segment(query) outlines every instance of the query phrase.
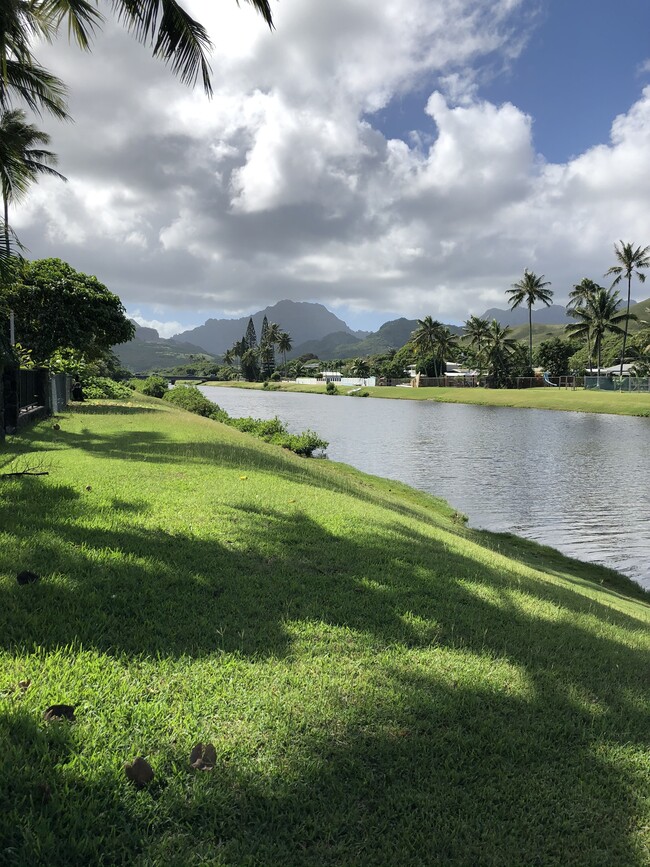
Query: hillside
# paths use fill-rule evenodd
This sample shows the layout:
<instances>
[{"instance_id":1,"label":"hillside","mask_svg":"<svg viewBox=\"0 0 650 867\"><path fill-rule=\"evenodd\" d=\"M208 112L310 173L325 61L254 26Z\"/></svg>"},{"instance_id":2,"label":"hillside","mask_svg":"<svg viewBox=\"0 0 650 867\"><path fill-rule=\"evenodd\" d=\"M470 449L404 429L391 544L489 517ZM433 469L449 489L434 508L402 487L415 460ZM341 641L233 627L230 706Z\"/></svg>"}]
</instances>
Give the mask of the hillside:
<instances>
[{"instance_id":1,"label":"hillside","mask_svg":"<svg viewBox=\"0 0 650 867\"><path fill-rule=\"evenodd\" d=\"M345 323L321 304L283 300L252 315L258 339L260 335L264 315L270 322L274 322L290 334L294 346L309 340L318 340L334 332L354 333ZM173 336L173 341L188 341L201 347L206 351L213 354L222 354L244 335L249 319L249 315L238 319L208 319L205 324Z\"/></svg>"},{"instance_id":2,"label":"hillside","mask_svg":"<svg viewBox=\"0 0 650 867\"><path fill-rule=\"evenodd\" d=\"M343 359L355 356L362 357L386 353L399 348L409 341L412 333L417 327L417 320L411 320L404 318L400 318L385 323L375 332L362 339L340 333L328 336L319 341L311 341L294 348L290 357L296 357L310 351L320 359ZM446 326L455 334L461 334L463 328L453 325Z\"/></svg>"},{"instance_id":3,"label":"hillside","mask_svg":"<svg viewBox=\"0 0 650 867\"><path fill-rule=\"evenodd\" d=\"M134 322L136 326L136 333L135 338L127 343L114 346L113 351L127 369L134 373L146 373L153 370L170 368L188 363L197 358L218 360L198 346L160 337L155 329L143 327Z\"/></svg>"}]
</instances>

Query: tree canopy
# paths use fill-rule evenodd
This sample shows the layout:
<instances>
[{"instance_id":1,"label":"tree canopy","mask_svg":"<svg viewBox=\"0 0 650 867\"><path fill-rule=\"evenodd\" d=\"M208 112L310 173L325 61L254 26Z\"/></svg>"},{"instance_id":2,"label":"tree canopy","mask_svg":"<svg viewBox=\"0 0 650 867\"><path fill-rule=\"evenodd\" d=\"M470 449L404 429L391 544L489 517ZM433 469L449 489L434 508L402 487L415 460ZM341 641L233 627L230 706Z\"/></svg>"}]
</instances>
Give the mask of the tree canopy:
<instances>
[{"instance_id":1,"label":"tree canopy","mask_svg":"<svg viewBox=\"0 0 650 867\"><path fill-rule=\"evenodd\" d=\"M77 271L68 264L58 259L46 259L21 263L17 281L1 290L3 306L15 310L16 340L24 347L31 350L33 361L44 363L58 350L69 348L82 352L88 359L98 358L113 345L129 341L134 335L134 329L119 298L95 277Z\"/></svg>"}]
</instances>

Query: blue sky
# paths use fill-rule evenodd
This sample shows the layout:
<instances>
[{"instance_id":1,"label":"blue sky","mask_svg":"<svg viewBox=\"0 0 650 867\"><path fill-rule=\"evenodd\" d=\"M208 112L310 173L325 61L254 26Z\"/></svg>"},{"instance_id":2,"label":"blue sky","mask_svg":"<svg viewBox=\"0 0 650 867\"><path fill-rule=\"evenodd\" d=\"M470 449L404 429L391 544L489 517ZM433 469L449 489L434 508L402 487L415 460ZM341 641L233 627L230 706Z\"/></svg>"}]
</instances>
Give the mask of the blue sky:
<instances>
[{"instance_id":1,"label":"blue sky","mask_svg":"<svg viewBox=\"0 0 650 867\"><path fill-rule=\"evenodd\" d=\"M166 336L214 317L239 317L287 298L322 302L354 328L369 330L400 316L457 322L506 302L505 291L527 268L546 275L560 304L583 276L602 281L618 240L650 244L650 3L646 0L620 0L616 4L583 0L414 0L377 4L375 0L331 0L320 4L283 0L274 4L276 29L270 33L247 3L183 0L213 36L214 100L183 86L115 23L108 23L89 55L70 48L65 40L42 48L38 59L68 82L74 125L46 124L68 185L44 179L15 214L15 227L35 258L57 256L98 277L121 296L130 313Z\"/></svg>"}]
</instances>

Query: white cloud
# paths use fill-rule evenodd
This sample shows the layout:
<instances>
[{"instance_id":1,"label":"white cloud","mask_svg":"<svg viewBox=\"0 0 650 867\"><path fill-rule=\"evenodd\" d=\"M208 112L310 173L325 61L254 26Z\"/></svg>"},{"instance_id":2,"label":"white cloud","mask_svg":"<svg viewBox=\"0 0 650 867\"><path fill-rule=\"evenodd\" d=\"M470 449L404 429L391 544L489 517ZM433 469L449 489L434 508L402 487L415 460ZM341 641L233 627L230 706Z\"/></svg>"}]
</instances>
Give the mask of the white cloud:
<instances>
[{"instance_id":1,"label":"white cloud","mask_svg":"<svg viewBox=\"0 0 650 867\"><path fill-rule=\"evenodd\" d=\"M611 263L614 242L621 238L645 244L650 240L650 89L624 114L613 120L611 140L562 165L548 164L534 150L533 119L514 104L494 105L479 99L480 59L499 55L505 64L523 49L522 35L510 25L524 0L498 0L487 7L472 0L390 0L378 6L368 0L337 0L316 4L285 0L275 6L277 30L271 34L248 6L227 1L208 7L196 0L196 15L209 23L218 50L213 61L214 99L208 102L200 91L189 92L127 35L110 24L89 57L62 45L44 47L42 59L69 81L75 125L47 124L69 185L46 181L34 188L14 223L35 256L57 255L97 275L133 307L156 302L164 307L159 326L176 316L170 308L242 312L288 297L418 317L430 313L449 322L505 301L503 292L528 267L544 273L561 301L574 282L588 275L598 279ZM390 116L392 100L431 81L421 100L425 107L412 140L389 139L378 126L378 108Z\"/></svg>"}]
</instances>

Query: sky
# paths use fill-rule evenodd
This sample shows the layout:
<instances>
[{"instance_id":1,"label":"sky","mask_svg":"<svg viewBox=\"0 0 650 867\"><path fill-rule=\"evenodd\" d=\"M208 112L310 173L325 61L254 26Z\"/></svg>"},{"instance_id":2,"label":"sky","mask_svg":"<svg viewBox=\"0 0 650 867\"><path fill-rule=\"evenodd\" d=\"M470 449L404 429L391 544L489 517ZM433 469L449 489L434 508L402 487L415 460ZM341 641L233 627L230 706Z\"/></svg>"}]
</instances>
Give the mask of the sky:
<instances>
[{"instance_id":1,"label":"sky","mask_svg":"<svg viewBox=\"0 0 650 867\"><path fill-rule=\"evenodd\" d=\"M210 30L214 98L179 83L161 62L109 17L89 54L61 39L36 48L37 59L68 83L71 124L40 117L68 183L42 179L9 217L30 258L58 257L99 279L120 296L130 316L167 337L213 318L240 317L284 299L321 302L356 329L374 330L389 319L431 317L456 324L493 306L507 307L505 291L529 269L549 280L557 303L565 303L572 286L587 276L606 286L616 241L650 244L650 9L647 0L620 0L615 4L578 0L343 0L271 0L276 28L271 32L246 2L190 0L183 5ZM648 298L650 292L633 286L633 297Z\"/></svg>"}]
</instances>

